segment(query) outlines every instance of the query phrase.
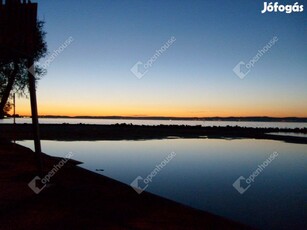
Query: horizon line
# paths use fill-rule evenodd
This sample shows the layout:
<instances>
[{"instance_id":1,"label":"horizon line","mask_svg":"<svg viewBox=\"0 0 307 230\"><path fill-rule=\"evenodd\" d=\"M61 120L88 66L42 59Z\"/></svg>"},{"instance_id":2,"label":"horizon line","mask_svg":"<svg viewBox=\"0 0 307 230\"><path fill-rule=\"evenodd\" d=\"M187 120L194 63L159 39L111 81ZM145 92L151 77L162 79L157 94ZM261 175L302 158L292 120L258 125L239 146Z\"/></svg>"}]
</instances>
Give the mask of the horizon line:
<instances>
[{"instance_id":1,"label":"horizon line","mask_svg":"<svg viewBox=\"0 0 307 230\"><path fill-rule=\"evenodd\" d=\"M183 116L160 116L140 115L129 116L115 115L108 116L100 115L39 115L39 118L107 118L111 119L122 118L127 118L148 119L198 119L307 119L307 117L293 116L284 116L280 117L272 116L264 116L266 115L260 116L204 116L196 117L198 116L193 117ZM30 118L32 116L30 115L20 115L16 114L16 116L21 117L26 117ZM9 116L13 117L13 114Z\"/></svg>"}]
</instances>

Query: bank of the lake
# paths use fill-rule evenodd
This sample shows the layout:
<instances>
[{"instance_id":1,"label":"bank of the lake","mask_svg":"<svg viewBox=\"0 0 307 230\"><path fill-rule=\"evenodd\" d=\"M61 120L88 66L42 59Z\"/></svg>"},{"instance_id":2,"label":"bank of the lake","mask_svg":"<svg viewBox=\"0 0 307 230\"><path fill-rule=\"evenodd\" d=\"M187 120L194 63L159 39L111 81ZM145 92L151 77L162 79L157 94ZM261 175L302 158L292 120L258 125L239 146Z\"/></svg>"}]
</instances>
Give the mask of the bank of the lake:
<instances>
[{"instance_id":1,"label":"bank of the lake","mask_svg":"<svg viewBox=\"0 0 307 230\"><path fill-rule=\"evenodd\" d=\"M1 173L0 178L1 182L0 197L0 214L1 229L250 229L245 226L217 216L190 208L145 192L139 195L130 187L121 183L78 167L75 161L70 161L55 174L50 185L44 189L37 195L28 187L28 183L37 175L37 171L35 154L29 149L21 146L1 141L0 154ZM61 159L43 155L44 174L49 172Z\"/></svg>"},{"instance_id":2,"label":"bank of the lake","mask_svg":"<svg viewBox=\"0 0 307 230\"><path fill-rule=\"evenodd\" d=\"M72 153L74 159L83 162L80 167L122 182L129 186L135 179L139 178L137 186L149 192L186 205L240 222L256 228L265 230L296 229L303 229L306 225L305 210L304 204L307 198L305 191L306 183L306 145L289 143L272 140L249 139L181 138L170 138L168 139L134 140L69 141L57 141L45 140L41 141L43 150L52 156L65 157L68 153ZM261 171L252 181L248 181L259 165L263 165ZM18 143L29 148L33 149L33 141L18 141ZM234 182L243 176L246 180L240 180L240 186L234 186Z\"/></svg>"},{"instance_id":3,"label":"bank of the lake","mask_svg":"<svg viewBox=\"0 0 307 230\"><path fill-rule=\"evenodd\" d=\"M41 135L41 139L46 140L121 140L134 140L153 139L176 138L234 138L244 138L263 139L285 141L283 142L294 143L307 144L307 136L294 136L293 133L303 134L307 134L307 128L297 128L293 129L285 128L251 128L234 126L236 127L209 127L197 126L175 125L160 125L156 126L140 125L129 125L125 124L105 125L65 124L41 124L40 127ZM1 124L0 127L1 131L0 138L7 138L11 140L29 140L33 138L32 127L30 124L18 124L14 125L10 124ZM291 135L278 135L275 133L291 133Z\"/></svg>"}]
</instances>

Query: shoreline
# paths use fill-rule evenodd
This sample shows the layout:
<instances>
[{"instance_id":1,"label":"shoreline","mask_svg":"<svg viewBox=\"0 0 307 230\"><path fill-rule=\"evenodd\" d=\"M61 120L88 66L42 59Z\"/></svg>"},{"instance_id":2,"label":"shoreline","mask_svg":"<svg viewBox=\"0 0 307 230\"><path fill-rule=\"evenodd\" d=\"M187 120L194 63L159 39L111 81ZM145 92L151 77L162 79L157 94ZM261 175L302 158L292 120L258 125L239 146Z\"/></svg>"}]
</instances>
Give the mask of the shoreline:
<instances>
[{"instance_id":1,"label":"shoreline","mask_svg":"<svg viewBox=\"0 0 307 230\"><path fill-rule=\"evenodd\" d=\"M252 229L249 227L216 215L189 207L175 202L149 193L145 191L139 195L129 186L104 176L89 171L77 166L80 162L71 160L52 177L49 187L44 189L37 195L28 187L28 183L37 175L35 153L26 147L2 141L0 149L1 174L0 207L0 214L1 229L63 229L72 228L77 229L81 228L92 229L209 229ZM44 154L42 155L44 170L45 174L63 158L52 157Z\"/></svg>"},{"instance_id":2,"label":"shoreline","mask_svg":"<svg viewBox=\"0 0 307 230\"><path fill-rule=\"evenodd\" d=\"M141 125L117 124L113 125L96 125L74 124L40 124L40 135L42 140L76 141L119 140L145 140L156 139L179 138L205 138L228 139L246 138L251 139L261 139L281 141L289 143L303 144L307 144L307 137L299 136L271 134L272 133L292 133L307 134L307 128L298 129L276 128L251 128L234 126L218 127L189 126L183 125L159 125L157 126ZM32 132L32 128L31 124L1 124L0 127L1 131L0 138L12 140L29 140L33 139Z\"/></svg>"},{"instance_id":3,"label":"shoreline","mask_svg":"<svg viewBox=\"0 0 307 230\"><path fill-rule=\"evenodd\" d=\"M48 119L112 119L117 120L115 119L134 120L164 120L187 121L204 121L202 122L211 121L224 121L253 122L282 122L307 123L307 117L281 117L259 116L249 116L237 117L233 116L221 117L217 116L209 117L183 117L161 116L71 116L49 115L40 115L39 118ZM15 118L31 118L31 116L25 116L19 115ZM5 118L6 119L14 118L14 116L10 116Z\"/></svg>"}]
</instances>

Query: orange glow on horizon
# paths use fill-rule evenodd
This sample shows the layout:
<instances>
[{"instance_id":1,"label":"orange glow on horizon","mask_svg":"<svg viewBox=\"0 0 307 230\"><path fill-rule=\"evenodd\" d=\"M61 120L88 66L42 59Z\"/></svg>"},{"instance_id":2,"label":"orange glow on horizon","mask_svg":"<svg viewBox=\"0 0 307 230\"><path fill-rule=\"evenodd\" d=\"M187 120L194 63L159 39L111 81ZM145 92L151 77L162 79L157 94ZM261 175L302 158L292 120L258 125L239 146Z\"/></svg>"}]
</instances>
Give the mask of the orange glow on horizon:
<instances>
[{"instance_id":1,"label":"orange glow on horizon","mask_svg":"<svg viewBox=\"0 0 307 230\"><path fill-rule=\"evenodd\" d=\"M211 108L200 110L199 108L187 107L159 107L130 107L110 107L96 108L84 106L78 106L78 107L63 105L58 105L56 108L47 106L39 106L39 115L44 116L48 115L55 116L119 116L142 117L143 116L180 117L228 117L232 116L237 117L260 116L279 117L307 117L307 112L293 108L292 110L285 111L284 109L265 107L240 108L235 106L226 108L221 108L217 106L215 108ZM30 105L25 103L17 107L16 113L22 116L30 116L31 112L30 109Z\"/></svg>"}]
</instances>

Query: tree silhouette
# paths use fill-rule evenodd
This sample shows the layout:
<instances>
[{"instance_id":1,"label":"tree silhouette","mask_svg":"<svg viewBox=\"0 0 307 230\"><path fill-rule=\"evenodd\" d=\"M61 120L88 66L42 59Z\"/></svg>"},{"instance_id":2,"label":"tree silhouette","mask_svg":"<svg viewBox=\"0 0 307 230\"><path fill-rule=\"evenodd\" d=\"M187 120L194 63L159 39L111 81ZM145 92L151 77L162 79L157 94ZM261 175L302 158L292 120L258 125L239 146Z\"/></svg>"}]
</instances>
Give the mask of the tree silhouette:
<instances>
[{"instance_id":1,"label":"tree silhouette","mask_svg":"<svg viewBox=\"0 0 307 230\"><path fill-rule=\"evenodd\" d=\"M14 90L18 95L23 96L27 96L28 76L28 64L26 58L15 58L17 59L6 61L0 61L0 101L1 99L0 106L0 119L4 118L5 112L4 110L7 103L11 92ZM37 62L46 55L47 51L47 44L45 40L46 34L43 29L44 22L38 20L36 27L34 43L35 44L34 51L33 59ZM35 74L36 80L39 80L47 71L41 67L35 66Z\"/></svg>"}]
</instances>

